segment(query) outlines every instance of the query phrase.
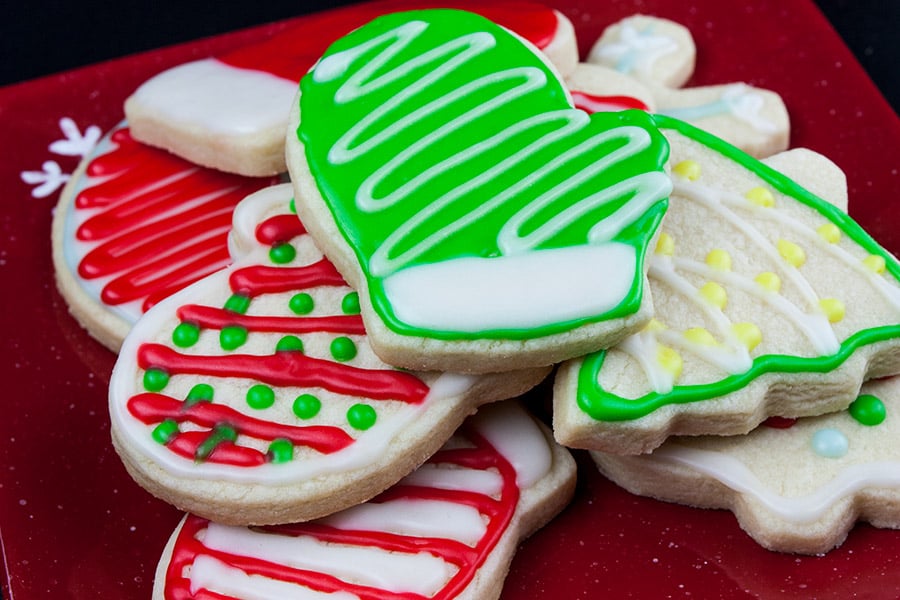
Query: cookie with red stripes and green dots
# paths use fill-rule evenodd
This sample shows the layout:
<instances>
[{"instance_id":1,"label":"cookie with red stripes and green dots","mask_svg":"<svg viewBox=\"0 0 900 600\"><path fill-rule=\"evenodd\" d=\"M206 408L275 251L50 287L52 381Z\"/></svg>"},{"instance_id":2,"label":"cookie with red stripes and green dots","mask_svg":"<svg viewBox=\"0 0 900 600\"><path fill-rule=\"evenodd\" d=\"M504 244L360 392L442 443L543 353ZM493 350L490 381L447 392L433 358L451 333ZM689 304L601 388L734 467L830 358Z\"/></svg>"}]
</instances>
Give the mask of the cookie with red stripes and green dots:
<instances>
[{"instance_id":1,"label":"cookie with red stripes and green dots","mask_svg":"<svg viewBox=\"0 0 900 600\"><path fill-rule=\"evenodd\" d=\"M674 188L659 240L649 260L649 280L657 312L648 326L612 348L568 362L558 370L554 392L554 431L563 444L620 454L647 453L671 435L744 434L770 416L812 416L842 410L853 401L865 380L900 373L900 262L846 214L846 182L840 170L824 156L798 149L760 162L718 138L675 119L659 116L655 119L669 140Z\"/></svg>"},{"instance_id":2,"label":"cookie with red stripes and green dots","mask_svg":"<svg viewBox=\"0 0 900 600\"><path fill-rule=\"evenodd\" d=\"M301 521L326 515L371 498L410 472L437 450L469 413L481 404L521 394L545 378L546 368L486 376L401 371L380 362L369 347L359 312L358 297L317 248L293 211L290 185L264 189L244 200L236 210L230 245L237 259L234 265L208 277L153 307L140 319L124 343L109 386L113 442L131 476L152 493L182 509L222 523L261 524Z\"/></svg>"},{"instance_id":3,"label":"cookie with red stripes and green dots","mask_svg":"<svg viewBox=\"0 0 900 600\"><path fill-rule=\"evenodd\" d=\"M761 545L775 551L806 554L823 554L844 542L856 522L868 522L876 527L900 529L900 377L868 381L848 409L826 415L796 419L772 419L744 436L710 436L672 438L648 455L624 456L593 452L592 456L603 473L633 493L699 507L733 510L742 528Z\"/></svg>"},{"instance_id":4,"label":"cookie with red stripes and green dots","mask_svg":"<svg viewBox=\"0 0 900 600\"><path fill-rule=\"evenodd\" d=\"M303 598L323 595L386 600L417 598L472 600L499 597L507 570L520 541L553 518L571 498L575 486L576 466L570 454L553 441L551 432L513 400L485 406L468 419L447 443L421 467L369 503L365 503L313 522L264 527L230 527L188 514L171 537L160 560L154 582L154 599L215 597L224 600L251 597Z\"/></svg>"}]
</instances>

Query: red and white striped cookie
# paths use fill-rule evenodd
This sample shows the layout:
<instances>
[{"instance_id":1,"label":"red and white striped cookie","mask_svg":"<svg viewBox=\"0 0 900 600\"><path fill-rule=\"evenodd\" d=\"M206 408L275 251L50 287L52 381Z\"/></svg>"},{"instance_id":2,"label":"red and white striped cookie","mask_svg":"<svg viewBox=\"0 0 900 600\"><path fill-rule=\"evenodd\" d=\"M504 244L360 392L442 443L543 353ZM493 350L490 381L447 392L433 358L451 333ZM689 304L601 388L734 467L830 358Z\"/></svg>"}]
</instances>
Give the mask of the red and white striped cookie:
<instances>
[{"instance_id":1,"label":"red and white striped cookie","mask_svg":"<svg viewBox=\"0 0 900 600\"><path fill-rule=\"evenodd\" d=\"M244 196L278 181L275 177L248 178L200 167L168 153L136 142L125 123L114 128L83 161L62 193L55 212L52 233L53 255L57 284L72 313L93 337L115 351L139 316L152 305L181 288L229 264L230 260L226 243L234 207Z\"/></svg>"},{"instance_id":2,"label":"red and white striped cookie","mask_svg":"<svg viewBox=\"0 0 900 600\"><path fill-rule=\"evenodd\" d=\"M339 9L301 18L267 41L220 56L191 62L166 70L145 82L125 102L125 111L137 140L168 150L193 162L230 172L256 176L285 172L284 143L290 109L300 80L333 41L381 14L402 10L433 7L461 8L477 12L517 33L541 49L563 74L572 70L578 60L573 25L559 12L539 4L501 1L473 2L464 0L442 3L427 0L405 1L390 0Z\"/></svg>"},{"instance_id":3,"label":"red and white striped cookie","mask_svg":"<svg viewBox=\"0 0 900 600\"><path fill-rule=\"evenodd\" d=\"M575 485L575 464L568 452L553 442L549 432L513 401L486 406L464 424L453 438L423 466L372 501L311 523L262 528L249 528L220 525L192 515L186 516L168 543L158 567L154 590L154 599L221 598L357 598L367 600L494 598L499 596L509 563L520 540L550 520L569 501Z\"/></svg>"},{"instance_id":4,"label":"red and white striped cookie","mask_svg":"<svg viewBox=\"0 0 900 600\"><path fill-rule=\"evenodd\" d=\"M447 440L468 414L481 404L521 394L545 377L547 368L482 377L401 371L378 361L367 342L355 294L318 250L293 212L290 185L270 187L250 196L237 208L231 246L240 257L233 266L210 276L151 308L138 322L123 345L109 388L113 441L127 469L143 487L180 508L226 524L269 524L308 520L336 512L377 495L421 464Z\"/></svg>"}]
</instances>

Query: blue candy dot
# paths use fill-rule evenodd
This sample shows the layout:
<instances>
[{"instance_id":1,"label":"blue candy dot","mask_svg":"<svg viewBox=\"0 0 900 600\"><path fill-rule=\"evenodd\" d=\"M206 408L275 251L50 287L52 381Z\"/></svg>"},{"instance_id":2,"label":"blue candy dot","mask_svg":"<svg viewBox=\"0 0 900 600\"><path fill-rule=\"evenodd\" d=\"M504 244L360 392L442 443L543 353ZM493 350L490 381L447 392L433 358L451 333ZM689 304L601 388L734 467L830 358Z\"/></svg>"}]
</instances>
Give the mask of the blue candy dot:
<instances>
[{"instance_id":1,"label":"blue candy dot","mask_svg":"<svg viewBox=\"0 0 900 600\"><path fill-rule=\"evenodd\" d=\"M826 458L841 458L847 453L849 446L849 442L846 436L841 432L835 429L828 428L817 431L813 436L812 441L813 450L819 455Z\"/></svg>"}]
</instances>

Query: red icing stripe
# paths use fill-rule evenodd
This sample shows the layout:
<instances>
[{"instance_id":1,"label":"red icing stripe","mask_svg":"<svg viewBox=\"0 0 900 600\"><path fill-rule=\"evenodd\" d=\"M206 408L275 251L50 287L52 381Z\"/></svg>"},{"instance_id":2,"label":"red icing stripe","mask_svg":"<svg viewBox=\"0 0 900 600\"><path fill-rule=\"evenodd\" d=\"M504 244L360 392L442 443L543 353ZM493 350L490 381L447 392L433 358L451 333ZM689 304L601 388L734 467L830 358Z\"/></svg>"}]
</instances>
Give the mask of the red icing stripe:
<instances>
[{"instance_id":1,"label":"red icing stripe","mask_svg":"<svg viewBox=\"0 0 900 600\"><path fill-rule=\"evenodd\" d=\"M253 448L239 445L229 441L223 441L218 443L208 456L202 460L206 462L224 464L241 467L256 467L267 463L265 454ZM192 460L196 460L198 449L208 438L210 432L191 431L177 434L167 445L168 449L177 455Z\"/></svg>"},{"instance_id":2,"label":"red icing stripe","mask_svg":"<svg viewBox=\"0 0 900 600\"><path fill-rule=\"evenodd\" d=\"M239 434L270 442L280 438L288 439L295 445L302 445L323 453L337 452L353 443L353 439L344 431L337 427L323 426L293 426L275 423L265 420L253 418L227 406L204 401L196 402L189 406L182 401L165 395L153 393L142 393L128 400L128 410L135 418L151 426L169 418L179 423L190 422L210 429L221 423L227 423L236 430ZM193 458L197 443L190 450L187 456ZM178 437L186 435L182 433Z\"/></svg>"},{"instance_id":3,"label":"red icing stripe","mask_svg":"<svg viewBox=\"0 0 900 600\"><path fill-rule=\"evenodd\" d=\"M389 1L344 8L305 17L299 22L266 41L217 57L220 61L235 67L267 72L287 80L297 82L313 65L329 46L334 41L382 14L402 10L437 8L458 8L478 13L522 36L540 48L545 48L552 40L556 33L558 21L552 9L536 3L500 2L491 3L459 1L437 2L433 1Z\"/></svg>"},{"instance_id":4,"label":"red icing stripe","mask_svg":"<svg viewBox=\"0 0 900 600\"><path fill-rule=\"evenodd\" d=\"M177 314L180 321L191 323L203 328L221 329L230 325L240 326L249 331L297 334L323 332L365 335L362 318L358 315L340 315L316 317L268 316L249 316L218 308L195 305L187 305L179 308Z\"/></svg>"},{"instance_id":5,"label":"red icing stripe","mask_svg":"<svg viewBox=\"0 0 900 600\"><path fill-rule=\"evenodd\" d=\"M475 432L463 429L476 447L440 453L442 463L458 461L458 465L480 464L481 468L494 470L502 476L502 487L499 500L472 491L457 495L425 486L402 486L401 496L411 499L437 497L452 500L462 499L471 505L494 507L483 513L487 519L486 532L473 548L452 540L415 537L371 531L346 531L314 522L264 528L266 534L296 537L310 536L327 543L380 548L390 552L407 553L428 552L458 566L459 570L442 589L433 596L433 600L448 600L457 596L468 585L509 525L519 499L515 468L482 437ZM190 578L185 576L186 570L201 555L210 556L233 568L321 592L347 591L364 600L424 600L421 595L405 592L394 592L345 582L329 575L291 567L265 560L240 555L237 548L230 552L206 548L202 542L202 533L210 522L189 514L177 538L166 573L165 599L171 600L229 598L202 588L192 595Z\"/></svg>"},{"instance_id":6,"label":"red icing stripe","mask_svg":"<svg viewBox=\"0 0 900 600\"><path fill-rule=\"evenodd\" d=\"M271 217L262 222L256 229L255 234L258 241L263 244L269 246L284 242L306 233L306 229L296 215L292 214L284 214Z\"/></svg>"},{"instance_id":7,"label":"red icing stripe","mask_svg":"<svg viewBox=\"0 0 900 600\"><path fill-rule=\"evenodd\" d=\"M235 270L230 276L229 283L232 291L252 297L268 293L275 293L306 289L317 286L342 286L346 285L345 281L330 262L323 258L319 262L301 267L286 267L253 266Z\"/></svg>"},{"instance_id":8,"label":"red icing stripe","mask_svg":"<svg viewBox=\"0 0 900 600\"><path fill-rule=\"evenodd\" d=\"M159 344L143 344L138 350L138 363L141 369L158 368L171 375L190 374L251 379L277 386L322 387L336 393L354 396L362 396L375 400L394 400L415 404L422 403L428 392L427 386L415 376L402 371L365 369L307 356L301 352L285 351L266 356L237 354L222 356L185 355Z\"/></svg>"},{"instance_id":9,"label":"red icing stripe","mask_svg":"<svg viewBox=\"0 0 900 600\"><path fill-rule=\"evenodd\" d=\"M84 278L111 277L100 292L100 300L110 306L140 300L144 311L159 300L230 263L227 247L227 233L230 229L231 213L239 201L252 192L277 182L277 178L247 178L201 168L168 153L134 142L127 128L120 128L110 136L113 147L110 151L93 159L87 167L87 176L101 179L78 193L75 202L76 209L94 211L75 232L78 240L95 244L78 265L78 274Z\"/></svg>"},{"instance_id":10,"label":"red icing stripe","mask_svg":"<svg viewBox=\"0 0 900 600\"><path fill-rule=\"evenodd\" d=\"M570 91L575 107L588 113L603 112L615 112L630 109L649 111L649 107L638 99L628 96L599 96L577 91Z\"/></svg>"}]
</instances>

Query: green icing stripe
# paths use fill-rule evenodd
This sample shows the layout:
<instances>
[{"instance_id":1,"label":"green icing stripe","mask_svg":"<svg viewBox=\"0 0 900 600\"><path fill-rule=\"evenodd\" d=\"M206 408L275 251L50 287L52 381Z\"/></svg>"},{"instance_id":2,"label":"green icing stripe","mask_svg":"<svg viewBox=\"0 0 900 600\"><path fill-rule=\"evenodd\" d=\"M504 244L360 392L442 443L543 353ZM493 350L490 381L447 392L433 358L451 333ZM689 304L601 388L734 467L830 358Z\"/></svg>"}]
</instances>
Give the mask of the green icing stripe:
<instances>
[{"instance_id":1,"label":"green icing stripe","mask_svg":"<svg viewBox=\"0 0 900 600\"><path fill-rule=\"evenodd\" d=\"M729 376L715 383L687 386L675 386L670 393L662 394L652 392L635 399L621 397L600 388L599 377L607 351L596 352L584 358L578 373L576 399L578 406L594 419L602 421L623 421L641 418L664 406L715 399L743 388L760 376L767 373L824 373L840 367L855 351L864 346L900 337L900 324L860 330L846 339L834 355L809 358L786 355L768 355L757 357L748 372ZM844 234L870 253L883 257L886 263L886 270L894 279L900 281L900 263L845 213L808 191L788 177L751 157L732 145L691 125L670 117L655 115L655 119L661 129L672 129L700 143L752 171L773 188L818 212L841 229Z\"/></svg>"},{"instance_id":2,"label":"green icing stripe","mask_svg":"<svg viewBox=\"0 0 900 600\"><path fill-rule=\"evenodd\" d=\"M590 115L572 108L565 87L545 61L502 28L478 16L461 11L437 10L385 15L336 42L301 83L301 122L298 132L317 185L343 236L353 249L367 279L374 308L390 328L400 333L448 339L495 337L522 339L566 331L576 326L632 314L641 305L644 253L667 208L668 182L661 173L669 147L649 116L639 111ZM403 322L393 310L384 286L385 279L400 269L471 257L488 258L610 242L632 245L637 258L633 282L625 298L608 312L533 327L489 329L477 332L428 330Z\"/></svg>"}]
</instances>

